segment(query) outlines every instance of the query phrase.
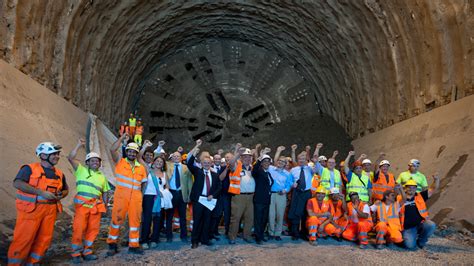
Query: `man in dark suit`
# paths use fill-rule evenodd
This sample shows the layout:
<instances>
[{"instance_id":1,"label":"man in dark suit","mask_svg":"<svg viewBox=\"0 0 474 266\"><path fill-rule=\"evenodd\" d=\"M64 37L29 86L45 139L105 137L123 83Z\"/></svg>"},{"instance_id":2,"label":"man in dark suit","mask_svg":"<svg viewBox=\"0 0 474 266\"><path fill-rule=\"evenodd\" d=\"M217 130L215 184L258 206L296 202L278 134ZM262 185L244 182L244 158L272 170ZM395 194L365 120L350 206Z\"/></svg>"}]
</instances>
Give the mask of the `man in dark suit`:
<instances>
[{"instance_id":1,"label":"man in dark suit","mask_svg":"<svg viewBox=\"0 0 474 266\"><path fill-rule=\"evenodd\" d=\"M192 248L197 248L200 241L203 245L212 245L212 243L209 239L209 227L211 219L211 212L212 211L199 202L201 196L206 197L208 201L210 201L219 195L221 188L221 183L217 174L211 171L211 161L210 157L203 157L201 160L202 169L194 164L197 151L202 143L201 139L196 141L196 146L189 152L187 164L188 168L194 177L194 183L191 190L190 199L193 204L193 221L194 221L192 233Z\"/></svg>"},{"instance_id":2,"label":"man in dark suit","mask_svg":"<svg viewBox=\"0 0 474 266\"><path fill-rule=\"evenodd\" d=\"M268 171L269 167L271 163L271 157L266 153L270 152L270 148L265 148L261 153L259 158L254 166L252 171L252 175L255 180L255 192L253 201L254 203L254 230L257 244L262 244L262 241L266 241L264 238L264 231L268 220L270 201L271 203L271 188L274 181L271 175Z\"/></svg>"}]
</instances>

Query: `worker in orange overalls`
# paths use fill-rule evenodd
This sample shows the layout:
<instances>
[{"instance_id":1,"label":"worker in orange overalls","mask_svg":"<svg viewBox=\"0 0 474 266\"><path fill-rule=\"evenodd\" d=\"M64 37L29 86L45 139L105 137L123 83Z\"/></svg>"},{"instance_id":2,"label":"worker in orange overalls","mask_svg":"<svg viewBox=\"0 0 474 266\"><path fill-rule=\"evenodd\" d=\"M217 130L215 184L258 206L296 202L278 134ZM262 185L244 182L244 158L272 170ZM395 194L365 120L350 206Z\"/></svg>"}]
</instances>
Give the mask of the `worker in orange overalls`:
<instances>
[{"instance_id":1,"label":"worker in orange overalls","mask_svg":"<svg viewBox=\"0 0 474 266\"><path fill-rule=\"evenodd\" d=\"M124 134L114 143L110 149L111 154L113 159L116 164L115 169L116 187L114 195L114 203L112 211L112 220L109 229L109 233L107 241L109 245L108 256L114 255L118 252L118 248L117 244L118 240L120 227L124 221L128 212L129 228L129 253L142 255L144 251L140 248L139 241L139 233L142 211L142 191L147 180L146 171L145 167L136 160L139 150L138 144L131 142L126 147L126 158L122 158L122 154L118 151L119 147L123 140L128 135Z\"/></svg>"},{"instance_id":2,"label":"worker in orange overalls","mask_svg":"<svg viewBox=\"0 0 474 266\"><path fill-rule=\"evenodd\" d=\"M335 233L335 236L338 241L342 241L341 237L348 224L347 208L346 203L344 199L344 195L340 193L339 187L334 187L330 189L330 194L329 201L332 207L333 213L333 218L331 224L338 229Z\"/></svg>"},{"instance_id":3,"label":"worker in orange overalls","mask_svg":"<svg viewBox=\"0 0 474 266\"><path fill-rule=\"evenodd\" d=\"M314 246L318 245L317 244L317 236L321 237L332 236L339 231L331 222L333 218L333 213L332 206L329 201L325 200L326 194L327 196L327 191L325 187L319 186L315 192L315 196L307 201L306 208L308 213L308 217L306 223L309 233L309 243Z\"/></svg>"},{"instance_id":4,"label":"worker in orange overalls","mask_svg":"<svg viewBox=\"0 0 474 266\"><path fill-rule=\"evenodd\" d=\"M8 251L8 265L35 264L40 263L52 240L55 222L58 212L62 212L62 207L60 200L68 195L68 186L64 175L61 170L54 167L58 162L60 158L61 146L48 142L44 142L39 144L36 150L36 155L40 158L40 162L30 164L22 166L14 181L14 186L17 190L16 200L17 218L12 242Z\"/></svg>"},{"instance_id":5,"label":"worker in orange overalls","mask_svg":"<svg viewBox=\"0 0 474 266\"><path fill-rule=\"evenodd\" d=\"M124 121L120 127L119 132L119 136L121 136L125 134L129 134L130 133L129 130L128 122L126 120L125 123Z\"/></svg>"},{"instance_id":6,"label":"worker in orange overalls","mask_svg":"<svg viewBox=\"0 0 474 266\"><path fill-rule=\"evenodd\" d=\"M378 201L370 207L372 212L376 213L376 222L375 230L377 234L376 237L376 248L381 249L386 242L386 238L388 243L400 243L403 241L402 232L401 234L402 228L400 219L400 215L401 206L403 206L406 199L406 195L400 185L398 184L395 189L402 196L398 202L396 199L396 195L395 190L388 190L384 191L382 201Z\"/></svg>"},{"instance_id":7,"label":"worker in orange overalls","mask_svg":"<svg viewBox=\"0 0 474 266\"><path fill-rule=\"evenodd\" d=\"M368 240L368 232L372 230L373 225L369 207L366 203L361 201L357 192L351 192L349 195L351 201L347 205L348 213L347 213L350 219L349 223L346 229L342 235L346 240L353 241L359 240L359 248L363 249L367 248Z\"/></svg>"},{"instance_id":8,"label":"worker in orange overalls","mask_svg":"<svg viewBox=\"0 0 474 266\"><path fill-rule=\"evenodd\" d=\"M85 161L86 167L76 161L77 150L85 145L85 141L80 139L75 147L67 157L74 170L74 174L76 178L76 187L77 193L74 199L75 207L75 213L73 223L72 248L72 263L82 263L82 258L86 261L98 260L98 257L92 253L92 245L100 231L100 222L102 214L106 212L107 200L107 193L110 189L107 179L99 169L101 165L101 158L99 154L91 152L86 155Z\"/></svg>"},{"instance_id":9,"label":"worker in orange overalls","mask_svg":"<svg viewBox=\"0 0 474 266\"><path fill-rule=\"evenodd\" d=\"M138 144L140 147L142 144L142 137L144 128L140 119L139 121L138 119L135 131L134 142Z\"/></svg>"}]
</instances>

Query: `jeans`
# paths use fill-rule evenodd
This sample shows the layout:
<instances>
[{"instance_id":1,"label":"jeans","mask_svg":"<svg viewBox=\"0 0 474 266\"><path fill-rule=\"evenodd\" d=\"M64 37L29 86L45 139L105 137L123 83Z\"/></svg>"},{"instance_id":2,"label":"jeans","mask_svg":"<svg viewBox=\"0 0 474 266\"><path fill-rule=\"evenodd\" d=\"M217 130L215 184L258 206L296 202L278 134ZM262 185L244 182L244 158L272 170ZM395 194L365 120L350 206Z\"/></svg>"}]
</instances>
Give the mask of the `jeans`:
<instances>
[{"instance_id":1,"label":"jeans","mask_svg":"<svg viewBox=\"0 0 474 266\"><path fill-rule=\"evenodd\" d=\"M427 220L417 226L407 229L402 232L403 238L406 248L413 250L416 248L416 245L421 248L425 246L427 242L429 237L434 233L436 226L434 222Z\"/></svg>"}]
</instances>

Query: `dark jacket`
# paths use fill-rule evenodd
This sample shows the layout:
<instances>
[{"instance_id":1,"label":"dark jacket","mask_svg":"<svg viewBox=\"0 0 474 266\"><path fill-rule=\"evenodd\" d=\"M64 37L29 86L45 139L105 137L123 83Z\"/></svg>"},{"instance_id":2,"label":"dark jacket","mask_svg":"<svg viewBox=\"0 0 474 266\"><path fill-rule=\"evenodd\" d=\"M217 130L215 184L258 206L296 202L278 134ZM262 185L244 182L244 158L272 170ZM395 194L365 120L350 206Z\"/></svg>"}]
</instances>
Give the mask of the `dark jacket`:
<instances>
[{"instance_id":1,"label":"dark jacket","mask_svg":"<svg viewBox=\"0 0 474 266\"><path fill-rule=\"evenodd\" d=\"M194 182L191 190L190 197L191 202L198 202L200 195L201 197L205 181L205 177L204 170L194 165L195 159L194 155L188 158L187 164L188 168L191 172L194 177ZM210 195L217 199L221 190L221 183L219 179L217 174L211 171L210 170L212 181L210 192Z\"/></svg>"},{"instance_id":2,"label":"dark jacket","mask_svg":"<svg viewBox=\"0 0 474 266\"><path fill-rule=\"evenodd\" d=\"M271 188L274 182L273 178L269 177L269 173L264 170L261 166L261 161L258 159L252 170L252 175L255 180L255 189L254 200L253 198L254 203L265 204L270 204L271 198Z\"/></svg>"}]
</instances>

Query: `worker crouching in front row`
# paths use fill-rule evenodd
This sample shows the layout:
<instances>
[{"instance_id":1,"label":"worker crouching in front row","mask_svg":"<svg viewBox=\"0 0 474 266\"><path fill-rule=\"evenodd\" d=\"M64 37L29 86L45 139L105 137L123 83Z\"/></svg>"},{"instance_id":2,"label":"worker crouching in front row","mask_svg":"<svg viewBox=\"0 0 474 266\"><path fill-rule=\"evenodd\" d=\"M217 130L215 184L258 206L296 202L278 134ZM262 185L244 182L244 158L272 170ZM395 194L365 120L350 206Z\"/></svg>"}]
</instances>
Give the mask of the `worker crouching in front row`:
<instances>
[{"instance_id":1,"label":"worker crouching in front row","mask_svg":"<svg viewBox=\"0 0 474 266\"><path fill-rule=\"evenodd\" d=\"M325 200L327 192L326 188L322 186L319 186L316 191L315 196L308 201L306 206L308 214L308 218L306 223L309 233L309 240L311 245L317 245L317 237L323 237L336 235L340 235L340 229L336 227L331 223L333 219L333 212L332 205L329 201Z\"/></svg>"},{"instance_id":2,"label":"worker crouching in front row","mask_svg":"<svg viewBox=\"0 0 474 266\"><path fill-rule=\"evenodd\" d=\"M349 195L351 201L347 205L348 216L350 217L348 226L342 235L346 240L353 241L359 240L359 248L363 249L367 248L368 240L368 232L372 230L373 225L369 206L365 203L360 200L357 192L351 192Z\"/></svg>"}]
</instances>

